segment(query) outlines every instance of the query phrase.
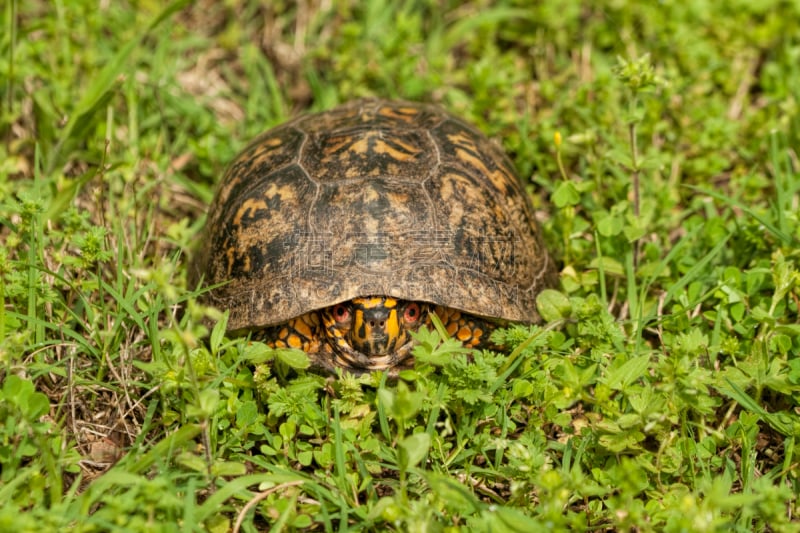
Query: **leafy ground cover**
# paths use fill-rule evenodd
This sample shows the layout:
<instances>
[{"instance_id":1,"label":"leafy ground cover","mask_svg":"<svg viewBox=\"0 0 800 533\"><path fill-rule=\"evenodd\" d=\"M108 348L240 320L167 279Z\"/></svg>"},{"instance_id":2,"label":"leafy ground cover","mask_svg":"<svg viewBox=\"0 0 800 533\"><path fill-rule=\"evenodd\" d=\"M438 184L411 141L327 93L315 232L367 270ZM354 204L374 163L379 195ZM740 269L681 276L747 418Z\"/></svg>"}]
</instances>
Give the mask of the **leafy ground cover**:
<instances>
[{"instance_id":1,"label":"leafy ground cover","mask_svg":"<svg viewBox=\"0 0 800 533\"><path fill-rule=\"evenodd\" d=\"M0 531L386 530L798 531L800 404L800 66L799 5L788 1L540 2L275 2L269 7L234 0L223 2L23 2L8 0L0 12L0 377ZM545 324L499 332L510 353L465 353L436 331L420 334L416 368L392 384L379 375L331 379L303 372L303 357L224 337L225 314L199 305L185 272L217 180L233 155L255 134L299 112L368 94L436 102L476 123L506 148L524 178L562 268L560 286L539 300Z\"/></svg>"}]
</instances>

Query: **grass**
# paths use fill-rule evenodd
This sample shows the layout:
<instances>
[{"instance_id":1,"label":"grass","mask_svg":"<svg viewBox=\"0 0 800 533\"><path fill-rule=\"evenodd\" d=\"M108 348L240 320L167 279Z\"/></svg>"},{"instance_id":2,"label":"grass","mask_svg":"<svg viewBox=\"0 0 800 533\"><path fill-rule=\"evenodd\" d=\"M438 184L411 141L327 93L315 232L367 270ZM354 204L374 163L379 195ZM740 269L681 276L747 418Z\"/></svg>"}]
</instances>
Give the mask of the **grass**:
<instances>
[{"instance_id":1,"label":"grass","mask_svg":"<svg viewBox=\"0 0 800 533\"><path fill-rule=\"evenodd\" d=\"M732 2L482 2L279 2L269 8L239 1L130 5L120 2L9 2L0 12L0 377L0 530L24 531L381 530L798 531L800 480L800 160L800 35L792 26L800 13L795 2ZM303 372L303 357L224 337L225 314L198 304L185 272L217 181L231 157L254 135L305 109L319 110L365 94L437 102L474 123L505 146L525 180L561 267L561 286L539 300L545 325L500 331L510 354L476 353L472 362L437 331L420 333L416 368L394 384L379 375L333 380Z\"/></svg>"}]
</instances>

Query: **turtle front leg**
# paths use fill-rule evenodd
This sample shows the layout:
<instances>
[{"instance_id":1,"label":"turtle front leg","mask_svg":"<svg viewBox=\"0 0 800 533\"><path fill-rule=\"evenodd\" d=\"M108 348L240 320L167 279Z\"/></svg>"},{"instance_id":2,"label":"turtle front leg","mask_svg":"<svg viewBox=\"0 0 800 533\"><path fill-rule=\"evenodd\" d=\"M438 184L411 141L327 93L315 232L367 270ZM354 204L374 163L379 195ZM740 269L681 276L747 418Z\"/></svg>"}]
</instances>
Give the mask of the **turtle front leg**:
<instances>
[{"instance_id":1,"label":"turtle front leg","mask_svg":"<svg viewBox=\"0 0 800 533\"><path fill-rule=\"evenodd\" d=\"M436 306L434 311L442 322L448 334L452 337L457 339L463 343L465 347L483 349L497 349L501 348L490 341L491 332L500 324L489 320L462 312L456 309L440 306Z\"/></svg>"}]
</instances>

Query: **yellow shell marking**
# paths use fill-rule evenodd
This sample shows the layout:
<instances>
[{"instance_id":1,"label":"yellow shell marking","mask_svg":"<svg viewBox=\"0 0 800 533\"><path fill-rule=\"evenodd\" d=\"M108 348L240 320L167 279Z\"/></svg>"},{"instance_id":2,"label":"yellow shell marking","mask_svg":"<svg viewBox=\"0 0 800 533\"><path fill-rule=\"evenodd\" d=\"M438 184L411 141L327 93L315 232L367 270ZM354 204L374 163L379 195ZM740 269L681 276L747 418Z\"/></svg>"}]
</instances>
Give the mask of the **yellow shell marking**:
<instances>
[{"instance_id":1,"label":"yellow shell marking","mask_svg":"<svg viewBox=\"0 0 800 533\"><path fill-rule=\"evenodd\" d=\"M266 201L249 198L243 201L241 207L237 211L233 221L234 225L240 226L243 217L248 215L252 216L253 213L259 210L267 209Z\"/></svg>"},{"instance_id":2,"label":"yellow shell marking","mask_svg":"<svg viewBox=\"0 0 800 533\"><path fill-rule=\"evenodd\" d=\"M400 106L396 107L384 107L379 110L379 115L389 118L399 120L405 123L413 123L413 121L419 113L419 110L412 106Z\"/></svg>"},{"instance_id":3,"label":"yellow shell marking","mask_svg":"<svg viewBox=\"0 0 800 533\"><path fill-rule=\"evenodd\" d=\"M383 137L382 132L370 132L351 144L349 149L353 152L366 155L370 153L387 154L394 160L403 161L414 157L420 152L419 148L413 145L402 142L398 139L393 138L391 143L386 141Z\"/></svg>"}]
</instances>

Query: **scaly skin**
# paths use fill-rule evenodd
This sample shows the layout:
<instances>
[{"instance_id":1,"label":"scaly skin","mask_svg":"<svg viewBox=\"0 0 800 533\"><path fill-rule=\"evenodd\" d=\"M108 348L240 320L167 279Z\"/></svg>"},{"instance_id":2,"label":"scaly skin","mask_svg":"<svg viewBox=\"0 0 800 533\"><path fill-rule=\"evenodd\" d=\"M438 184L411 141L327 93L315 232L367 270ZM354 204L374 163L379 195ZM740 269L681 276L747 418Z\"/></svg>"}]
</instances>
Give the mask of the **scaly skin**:
<instances>
[{"instance_id":1,"label":"scaly skin","mask_svg":"<svg viewBox=\"0 0 800 533\"><path fill-rule=\"evenodd\" d=\"M354 299L319 310L304 314L281 325L264 328L255 332L252 337L276 348L296 348L308 353L317 367L329 371L339 367L355 373L406 368L411 365L411 350L414 344L409 333L423 326L430 327L430 313L435 313L439 317L448 333L462 342L466 347L475 348L493 347L488 338L496 325L484 319L441 306L433 306L427 303L405 301L383 296L373 296Z\"/></svg>"}]
</instances>

